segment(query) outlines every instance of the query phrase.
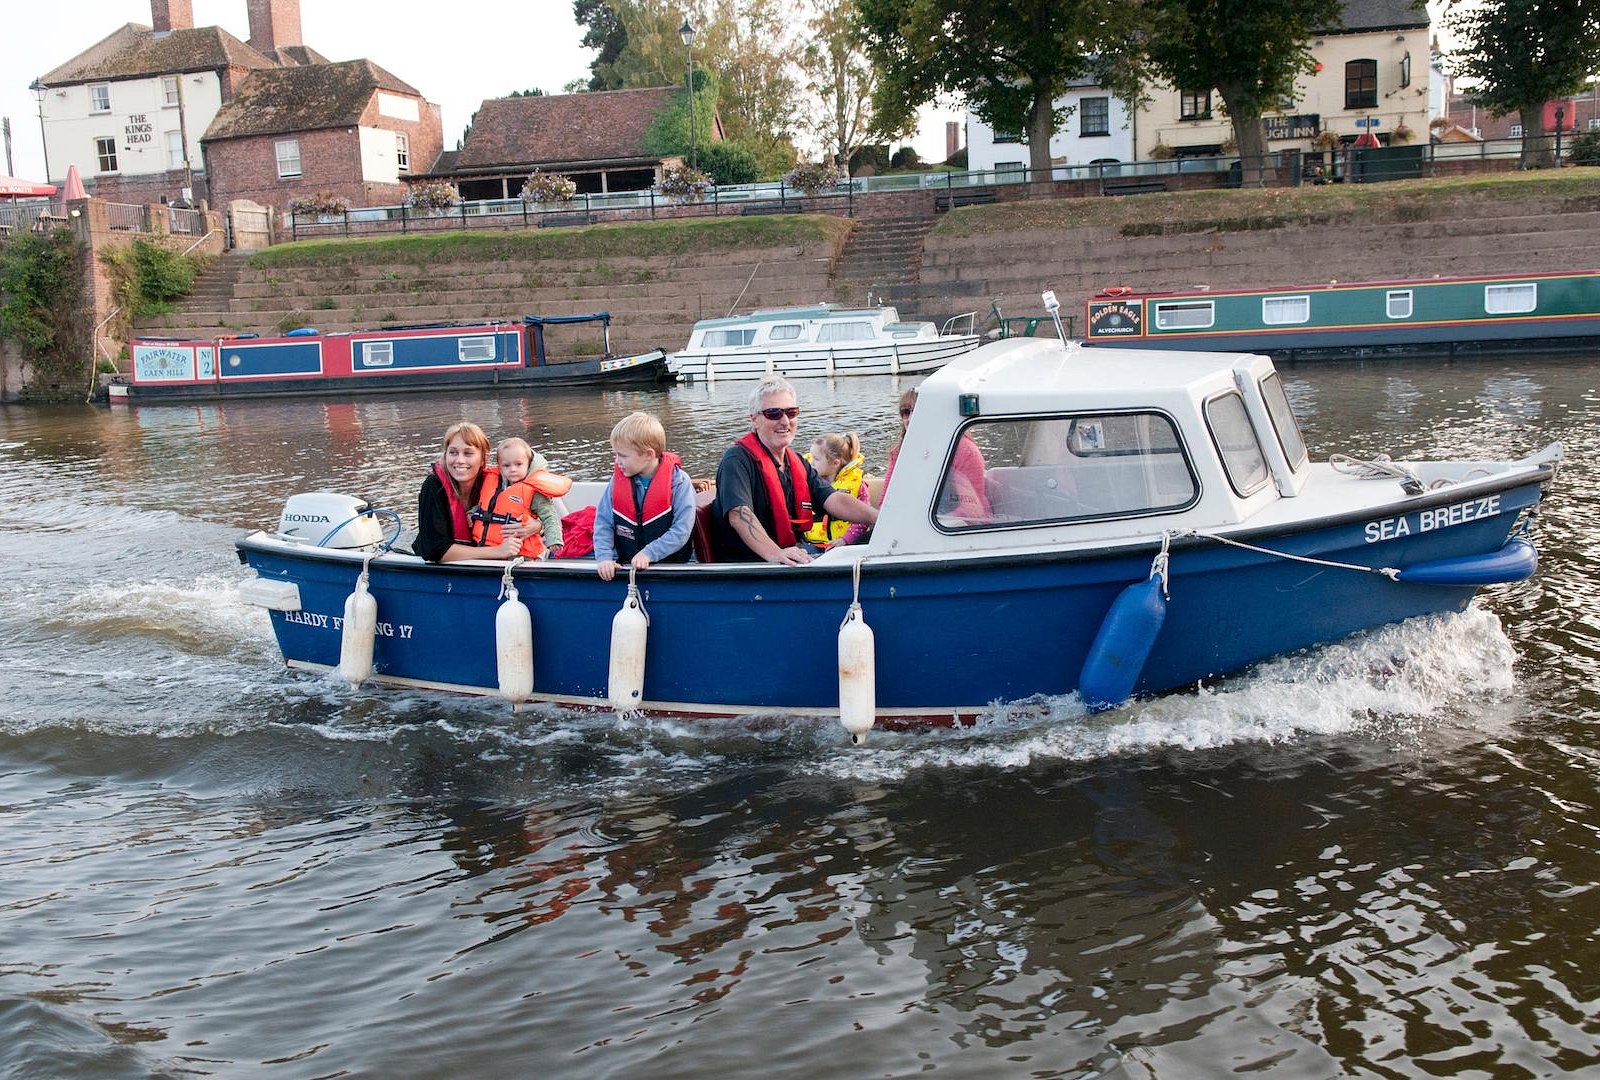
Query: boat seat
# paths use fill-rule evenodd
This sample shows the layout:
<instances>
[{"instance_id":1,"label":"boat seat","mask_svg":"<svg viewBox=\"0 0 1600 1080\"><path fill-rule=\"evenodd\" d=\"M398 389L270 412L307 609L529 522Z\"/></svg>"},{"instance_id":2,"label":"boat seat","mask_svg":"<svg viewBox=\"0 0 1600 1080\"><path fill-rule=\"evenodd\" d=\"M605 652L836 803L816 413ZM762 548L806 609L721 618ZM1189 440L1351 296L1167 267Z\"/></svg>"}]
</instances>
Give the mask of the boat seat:
<instances>
[{"instance_id":1,"label":"boat seat","mask_svg":"<svg viewBox=\"0 0 1600 1080\"><path fill-rule=\"evenodd\" d=\"M695 559L701 563L710 563L714 561L712 542L713 505L715 498L714 490L697 491L695 496L696 510L696 521L690 537Z\"/></svg>"}]
</instances>

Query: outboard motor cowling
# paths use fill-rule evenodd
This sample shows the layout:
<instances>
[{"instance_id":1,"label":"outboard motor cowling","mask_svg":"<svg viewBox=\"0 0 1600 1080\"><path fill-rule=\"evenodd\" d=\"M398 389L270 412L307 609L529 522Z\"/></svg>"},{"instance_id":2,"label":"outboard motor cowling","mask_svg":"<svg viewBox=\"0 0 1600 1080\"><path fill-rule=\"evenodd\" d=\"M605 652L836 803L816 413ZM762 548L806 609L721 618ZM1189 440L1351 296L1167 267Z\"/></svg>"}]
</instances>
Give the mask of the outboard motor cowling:
<instances>
[{"instance_id":1,"label":"outboard motor cowling","mask_svg":"<svg viewBox=\"0 0 1600 1080\"><path fill-rule=\"evenodd\" d=\"M332 492L313 492L293 495L287 501L279 519L278 534L282 539L341 549L374 549L383 542L383 526L375 515L368 513L372 508L369 503L356 497Z\"/></svg>"}]
</instances>

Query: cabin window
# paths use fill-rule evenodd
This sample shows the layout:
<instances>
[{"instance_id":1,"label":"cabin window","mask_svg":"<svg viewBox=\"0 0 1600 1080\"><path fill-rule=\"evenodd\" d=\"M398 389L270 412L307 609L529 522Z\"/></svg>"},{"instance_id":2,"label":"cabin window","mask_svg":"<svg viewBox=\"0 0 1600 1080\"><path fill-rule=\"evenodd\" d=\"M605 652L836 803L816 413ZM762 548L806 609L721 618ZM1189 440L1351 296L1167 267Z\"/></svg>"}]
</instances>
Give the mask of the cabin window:
<instances>
[{"instance_id":1,"label":"cabin window","mask_svg":"<svg viewBox=\"0 0 1600 1080\"><path fill-rule=\"evenodd\" d=\"M1485 313L1492 315L1526 313L1534 311L1537 303L1537 287L1535 283L1523 283L1511 285L1490 285L1485 287Z\"/></svg>"},{"instance_id":2,"label":"cabin window","mask_svg":"<svg viewBox=\"0 0 1600 1080\"><path fill-rule=\"evenodd\" d=\"M1277 438L1291 469L1298 470L1308 459L1306 444L1278 373L1272 372L1260 381L1260 391Z\"/></svg>"},{"instance_id":3,"label":"cabin window","mask_svg":"<svg viewBox=\"0 0 1600 1080\"><path fill-rule=\"evenodd\" d=\"M458 357L461 362L490 361L496 358L495 338L491 335L464 337L458 339Z\"/></svg>"},{"instance_id":4,"label":"cabin window","mask_svg":"<svg viewBox=\"0 0 1600 1080\"><path fill-rule=\"evenodd\" d=\"M741 347L751 344L754 339L755 331L753 327L748 329L720 330L708 330L704 332L701 343L701 348Z\"/></svg>"},{"instance_id":5,"label":"cabin window","mask_svg":"<svg viewBox=\"0 0 1600 1080\"><path fill-rule=\"evenodd\" d=\"M1309 321L1310 313L1309 296L1300 296L1264 298L1262 302L1262 320L1265 325L1302 324Z\"/></svg>"},{"instance_id":6,"label":"cabin window","mask_svg":"<svg viewBox=\"0 0 1600 1080\"><path fill-rule=\"evenodd\" d=\"M1229 392L1207 402L1205 406L1206 420L1231 485L1240 496L1248 495L1257 490L1269 480L1269 472L1242 396L1236 392Z\"/></svg>"},{"instance_id":7,"label":"cabin window","mask_svg":"<svg viewBox=\"0 0 1600 1080\"><path fill-rule=\"evenodd\" d=\"M976 421L963 429L947 461L934 510L935 526L945 531L1003 527L1009 528L1170 512L1191 506L1200 490L1172 419L1157 412L1139 412Z\"/></svg>"},{"instance_id":8,"label":"cabin window","mask_svg":"<svg viewBox=\"0 0 1600 1080\"><path fill-rule=\"evenodd\" d=\"M363 362L366 367L382 367L393 366L393 343L389 341L371 341L363 343Z\"/></svg>"},{"instance_id":9,"label":"cabin window","mask_svg":"<svg viewBox=\"0 0 1600 1080\"><path fill-rule=\"evenodd\" d=\"M780 324L772 327L768 335L769 341L793 341L800 340L802 336L802 326L798 324Z\"/></svg>"},{"instance_id":10,"label":"cabin window","mask_svg":"<svg viewBox=\"0 0 1600 1080\"><path fill-rule=\"evenodd\" d=\"M1391 290L1386 293L1386 315L1392 319L1402 319L1411 318L1413 311L1413 290Z\"/></svg>"},{"instance_id":11,"label":"cabin window","mask_svg":"<svg viewBox=\"0 0 1600 1080\"><path fill-rule=\"evenodd\" d=\"M1211 300L1200 302L1158 302L1150 304L1154 311L1154 325L1157 330L1180 330L1209 328L1214 325L1214 304Z\"/></svg>"},{"instance_id":12,"label":"cabin window","mask_svg":"<svg viewBox=\"0 0 1600 1080\"><path fill-rule=\"evenodd\" d=\"M834 322L821 326L816 339L818 343L830 343L864 341L874 341L877 336L871 322L863 320L856 321Z\"/></svg>"}]
</instances>

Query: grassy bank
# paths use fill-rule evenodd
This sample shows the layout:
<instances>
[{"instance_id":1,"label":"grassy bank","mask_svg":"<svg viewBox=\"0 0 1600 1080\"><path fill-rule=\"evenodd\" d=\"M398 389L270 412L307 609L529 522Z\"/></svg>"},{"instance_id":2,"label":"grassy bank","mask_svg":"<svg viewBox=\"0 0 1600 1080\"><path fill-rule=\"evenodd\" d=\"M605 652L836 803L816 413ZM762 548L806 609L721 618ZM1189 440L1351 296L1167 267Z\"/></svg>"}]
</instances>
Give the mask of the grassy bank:
<instances>
[{"instance_id":1,"label":"grassy bank","mask_svg":"<svg viewBox=\"0 0 1600 1080\"><path fill-rule=\"evenodd\" d=\"M405 263L423 269L436 264L509 260L590 260L607 257L712 254L730 249L770 247L802 243L839 243L851 227L850 222L829 215L700 218L618 223L557 230L482 230L374 237L307 240L269 247L250 257L250 265L259 269L297 266Z\"/></svg>"},{"instance_id":2,"label":"grassy bank","mask_svg":"<svg viewBox=\"0 0 1600 1080\"><path fill-rule=\"evenodd\" d=\"M1023 230L1111 227L1128 236L1207 231L1243 231L1279 228L1296 224L1336 224L1343 220L1378 223L1471 217L1504 211L1503 204L1535 200L1558 200L1569 210L1600 210L1600 167L1582 167L1554 171L1484 174L1455 178L1277 188L1158 193L1133 196L1030 200L960 208L945 215L936 232L945 237L981 236Z\"/></svg>"}]
</instances>

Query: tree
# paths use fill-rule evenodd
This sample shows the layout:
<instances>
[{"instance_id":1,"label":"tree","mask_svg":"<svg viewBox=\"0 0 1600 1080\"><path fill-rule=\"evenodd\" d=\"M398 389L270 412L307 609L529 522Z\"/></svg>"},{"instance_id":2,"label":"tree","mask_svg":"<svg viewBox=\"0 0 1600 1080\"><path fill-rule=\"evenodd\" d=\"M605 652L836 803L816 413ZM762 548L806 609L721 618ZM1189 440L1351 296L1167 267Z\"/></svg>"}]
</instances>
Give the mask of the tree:
<instances>
[{"instance_id":1,"label":"tree","mask_svg":"<svg viewBox=\"0 0 1600 1080\"><path fill-rule=\"evenodd\" d=\"M1152 67L1178 90L1204 92L1215 88L1232 123L1234 144L1242 159L1245 181L1258 183L1267 146L1261 117L1284 99L1293 99L1296 76L1316 69L1307 44L1317 30L1338 27L1343 7L1342 0L1151 0L1149 37L1145 46Z\"/></svg>"},{"instance_id":2,"label":"tree","mask_svg":"<svg viewBox=\"0 0 1600 1080\"><path fill-rule=\"evenodd\" d=\"M790 135L796 124L799 87L790 58L796 50L791 22L786 16L787 0L716 0L696 41L696 55L718 75L719 95L716 104L726 139L750 151L764 176L779 175L793 166L797 155Z\"/></svg>"},{"instance_id":3,"label":"tree","mask_svg":"<svg viewBox=\"0 0 1600 1080\"><path fill-rule=\"evenodd\" d=\"M1553 99L1576 93L1587 86L1587 78L1600 72L1600 6L1592 0L1480 0L1472 5L1453 0L1447 25L1463 40L1462 52L1454 62L1455 74L1478 84L1469 92L1473 101L1499 116L1518 111L1523 126L1523 163L1537 168L1554 162L1552 141L1545 130L1544 105Z\"/></svg>"},{"instance_id":4,"label":"tree","mask_svg":"<svg viewBox=\"0 0 1600 1080\"><path fill-rule=\"evenodd\" d=\"M587 29L581 43L584 47L597 50L597 55L591 65L592 77L587 85L590 90L619 89L618 85L608 85L600 73L604 70L608 71L627 45L627 33L609 0L573 0L574 21Z\"/></svg>"},{"instance_id":5,"label":"tree","mask_svg":"<svg viewBox=\"0 0 1600 1080\"><path fill-rule=\"evenodd\" d=\"M804 115L803 126L825 150L824 155L846 169L858 150L877 137L894 138L907 133L902 123L897 131L880 132L875 121L872 98L879 76L862 47L855 6L850 0L813 0L807 25L806 44L799 57L799 65L811 105Z\"/></svg>"},{"instance_id":6,"label":"tree","mask_svg":"<svg viewBox=\"0 0 1600 1080\"><path fill-rule=\"evenodd\" d=\"M876 128L903 131L914 123L915 109L942 94L961 95L977 115L1000 131L1026 130L1030 151L1030 166L1038 176L1049 176L1051 137L1070 112L1055 103L1073 81L1090 78L1128 100L1137 99L1137 38L1142 20L1140 5L1119 0L857 0L865 49L882 75L873 95Z\"/></svg>"}]
</instances>

